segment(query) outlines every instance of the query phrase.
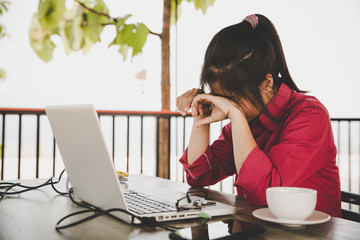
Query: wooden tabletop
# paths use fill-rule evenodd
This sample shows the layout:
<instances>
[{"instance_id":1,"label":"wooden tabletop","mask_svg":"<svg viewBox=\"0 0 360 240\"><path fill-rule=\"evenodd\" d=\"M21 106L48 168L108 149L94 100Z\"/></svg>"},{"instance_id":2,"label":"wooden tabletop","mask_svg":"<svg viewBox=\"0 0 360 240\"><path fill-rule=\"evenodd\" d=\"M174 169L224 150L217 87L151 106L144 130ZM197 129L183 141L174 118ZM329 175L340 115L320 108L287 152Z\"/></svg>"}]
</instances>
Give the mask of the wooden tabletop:
<instances>
[{"instance_id":1,"label":"wooden tabletop","mask_svg":"<svg viewBox=\"0 0 360 240\"><path fill-rule=\"evenodd\" d=\"M155 240L168 239L169 231L159 228L142 226L133 226L123 222L107 216L102 216L77 226L59 231L55 231L55 226L58 220L70 213L81 210L81 208L73 204L68 197L58 195L51 187L48 186L37 190L30 191L13 197L4 198L0 203L0 239L10 240L13 239L57 239L118 239ZM259 234L247 239L350 239L360 239L360 223L353 222L339 218L332 217L329 222L313 225L309 225L297 228L287 227L276 223L272 223L260 220L252 216L252 212L258 208L250 205L246 201L236 196L207 189L210 197L218 201L228 204L236 206L238 212L234 217L240 220L262 224L266 229L265 233ZM175 201L191 188L186 184L172 181L160 178L140 175L130 175L126 185L133 189L139 189L143 192L160 194L170 201ZM169 222L169 225L187 227L185 226L193 226L202 222L204 220L198 219L196 220L188 220ZM23 184L34 185L39 184L45 181L44 179L36 179L34 180L22 180ZM62 182L61 187L65 187Z\"/></svg>"}]
</instances>

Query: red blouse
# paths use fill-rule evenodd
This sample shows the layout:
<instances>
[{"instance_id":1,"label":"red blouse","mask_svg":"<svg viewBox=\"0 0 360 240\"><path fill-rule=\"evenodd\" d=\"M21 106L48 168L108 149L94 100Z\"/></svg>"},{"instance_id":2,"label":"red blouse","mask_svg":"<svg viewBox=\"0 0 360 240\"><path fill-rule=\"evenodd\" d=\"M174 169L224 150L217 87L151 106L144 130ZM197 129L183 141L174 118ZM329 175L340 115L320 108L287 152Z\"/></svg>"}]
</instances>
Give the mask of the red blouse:
<instances>
[{"instance_id":1,"label":"red blouse","mask_svg":"<svg viewBox=\"0 0 360 240\"><path fill-rule=\"evenodd\" d=\"M236 186L238 194L246 198L249 203L256 205L266 205L266 188L274 186L287 186L311 188L317 190L317 200L316 209L327 213L332 216L341 217L341 197L339 173L336 163L336 152L329 114L324 106L314 97L292 91L287 85L282 84L279 90L267 106L269 112L276 120L268 117L265 113L261 113L257 118L249 122L250 127L257 145L250 153L237 174L234 162L231 128L230 123L223 127L220 137L190 166L187 162L187 148L180 160L186 172L188 184L192 186L205 186L212 185L229 176L236 174L234 186Z\"/></svg>"}]
</instances>

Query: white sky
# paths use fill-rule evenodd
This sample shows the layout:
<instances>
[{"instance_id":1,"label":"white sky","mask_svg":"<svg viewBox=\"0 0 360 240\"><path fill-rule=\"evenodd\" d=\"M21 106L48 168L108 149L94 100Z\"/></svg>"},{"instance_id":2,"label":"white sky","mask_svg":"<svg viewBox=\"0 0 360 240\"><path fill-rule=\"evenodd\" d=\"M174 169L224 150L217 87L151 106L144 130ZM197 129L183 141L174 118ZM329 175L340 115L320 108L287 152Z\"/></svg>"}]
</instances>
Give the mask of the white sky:
<instances>
[{"instance_id":1,"label":"white sky","mask_svg":"<svg viewBox=\"0 0 360 240\"><path fill-rule=\"evenodd\" d=\"M328 109L332 117L360 117L360 107L357 106L360 76L358 72L360 60L360 0L297 0L293 1L281 0L255 0L251 1L239 0L217 0L205 15L183 0L182 13L178 25L177 86L178 94L197 86L205 49L214 34L224 27L240 21L247 15L253 13L261 13L273 21L280 35L290 71L297 85L322 101ZM38 1L14 0L9 7L9 11L0 17L1 24L5 26L10 37L0 40L0 67L7 71L6 81L0 81L0 107L21 107L42 108L50 104L91 103L99 109L130 110L161 110L160 97L160 39L150 34L141 56L124 63L116 47L107 47L114 36L113 29L106 27L102 35L102 43L94 45L87 55L74 51L66 57L60 38L55 38L56 47L52 61L46 63L39 59L30 46L28 34L32 14L36 11ZM130 18L129 22L143 21L153 32L160 32L162 25L162 0L104 0L110 9L110 15L116 17L131 13L135 16ZM175 28L172 26L172 110L175 110ZM147 79L142 82L135 78L135 74L143 69L147 69Z\"/></svg>"}]
</instances>

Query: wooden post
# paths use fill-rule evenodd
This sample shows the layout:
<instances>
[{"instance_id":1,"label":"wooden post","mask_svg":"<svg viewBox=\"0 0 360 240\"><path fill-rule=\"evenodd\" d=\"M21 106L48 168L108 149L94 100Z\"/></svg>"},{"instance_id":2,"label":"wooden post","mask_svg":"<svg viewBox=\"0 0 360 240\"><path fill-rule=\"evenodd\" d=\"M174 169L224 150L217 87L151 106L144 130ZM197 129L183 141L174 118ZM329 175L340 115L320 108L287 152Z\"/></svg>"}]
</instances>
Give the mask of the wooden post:
<instances>
[{"instance_id":1,"label":"wooden post","mask_svg":"<svg viewBox=\"0 0 360 240\"><path fill-rule=\"evenodd\" d=\"M162 110L170 110L170 22L171 4L171 0L164 0L163 15L163 27L161 37L161 47L162 67L161 78ZM157 173L159 177L166 178L170 177L169 171L170 167L169 150L169 120L166 118L161 118L159 125L159 150L158 154L159 160L157 166Z\"/></svg>"}]
</instances>

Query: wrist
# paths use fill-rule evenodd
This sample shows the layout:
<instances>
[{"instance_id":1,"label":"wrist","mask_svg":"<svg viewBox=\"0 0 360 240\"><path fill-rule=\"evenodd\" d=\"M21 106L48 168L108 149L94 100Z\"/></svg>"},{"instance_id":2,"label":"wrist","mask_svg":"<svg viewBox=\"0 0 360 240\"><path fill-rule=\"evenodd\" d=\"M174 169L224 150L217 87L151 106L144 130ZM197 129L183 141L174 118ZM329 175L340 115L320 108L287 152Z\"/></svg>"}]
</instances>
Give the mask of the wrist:
<instances>
[{"instance_id":1,"label":"wrist","mask_svg":"<svg viewBox=\"0 0 360 240\"><path fill-rule=\"evenodd\" d=\"M199 122L203 119L207 117L204 115L198 115L200 116L193 117L193 128L201 130L206 130L208 131L210 127L210 123L206 124L203 123L199 124Z\"/></svg>"},{"instance_id":2,"label":"wrist","mask_svg":"<svg viewBox=\"0 0 360 240\"><path fill-rule=\"evenodd\" d=\"M245 120L246 122L246 118L245 115L242 110L236 107L234 107L230 112L229 110L228 117L231 120L229 121L241 120Z\"/></svg>"},{"instance_id":3,"label":"wrist","mask_svg":"<svg viewBox=\"0 0 360 240\"><path fill-rule=\"evenodd\" d=\"M199 115L194 117L193 116L193 121L195 125L196 123L197 122L200 120L201 120L207 116L203 115Z\"/></svg>"}]
</instances>

